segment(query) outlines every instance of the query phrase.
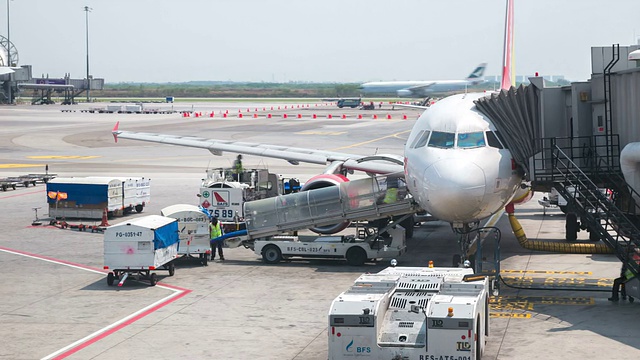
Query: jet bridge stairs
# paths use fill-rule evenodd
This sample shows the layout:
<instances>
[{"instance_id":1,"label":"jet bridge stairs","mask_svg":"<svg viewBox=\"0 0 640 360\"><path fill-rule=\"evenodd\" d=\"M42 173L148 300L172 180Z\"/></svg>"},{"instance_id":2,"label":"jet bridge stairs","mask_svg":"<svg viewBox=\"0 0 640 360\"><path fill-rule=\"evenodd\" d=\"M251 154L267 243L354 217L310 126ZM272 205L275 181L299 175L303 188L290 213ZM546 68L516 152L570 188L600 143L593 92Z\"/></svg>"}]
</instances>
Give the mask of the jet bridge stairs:
<instances>
[{"instance_id":1,"label":"jet bridge stairs","mask_svg":"<svg viewBox=\"0 0 640 360\"><path fill-rule=\"evenodd\" d=\"M244 209L246 224L246 240L253 240L304 229L324 227L346 222L373 220L384 218L392 218L397 220L391 222L389 226L396 224L421 210L408 193L402 181L396 181L401 185L388 194L386 182L387 176L376 176L344 182L337 186L333 186L273 197L245 203Z\"/></svg>"},{"instance_id":2,"label":"jet bridge stairs","mask_svg":"<svg viewBox=\"0 0 640 360\"><path fill-rule=\"evenodd\" d=\"M581 226L591 232L590 239L602 240L636 277L626 287L633 286L637 294L640 283L640 265L638 260L640 256L640 195L626 183L621 173L619 164L618 137L613 135L605 135L592 137L556 138L543 139L542 151L534 157L532 185L535 190L554 187L560 195L568 201L567 214L568 218L574 214L581 219ZM579 230L577 221L574 225L567 224L567 231ZM582 164L582 170L577 164Z\"/></svg>"}]
</instances>

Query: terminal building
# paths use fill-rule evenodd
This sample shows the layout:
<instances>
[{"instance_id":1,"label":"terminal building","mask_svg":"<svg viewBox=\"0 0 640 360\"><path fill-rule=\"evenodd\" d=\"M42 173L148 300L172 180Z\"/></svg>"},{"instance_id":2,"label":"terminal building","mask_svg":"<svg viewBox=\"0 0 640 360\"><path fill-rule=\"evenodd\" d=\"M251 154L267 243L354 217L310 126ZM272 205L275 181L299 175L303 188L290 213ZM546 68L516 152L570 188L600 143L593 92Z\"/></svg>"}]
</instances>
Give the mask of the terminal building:
<instances>
[{"instance_id":1,"label":"terminal building","mask_svg":"<svg viewBox=\"0 0 640 360\"><path fill-rule=\"evenodd\" d=\"M104 86L104 79L94 78L90 74L89 79L85 78L81 79L73 79L67 74L62 78L50 78L44 75L40 78L33 78L31 65L19 65L19 56L15 45L6 38L0 35L0 104L14 104L17 96L25 97L31 95L31 104L54 104L53 97L57 97L62 98L62 104L75 104L75 98L88 91L93 90L102 90Z\"/></svg>"}]
</instances>

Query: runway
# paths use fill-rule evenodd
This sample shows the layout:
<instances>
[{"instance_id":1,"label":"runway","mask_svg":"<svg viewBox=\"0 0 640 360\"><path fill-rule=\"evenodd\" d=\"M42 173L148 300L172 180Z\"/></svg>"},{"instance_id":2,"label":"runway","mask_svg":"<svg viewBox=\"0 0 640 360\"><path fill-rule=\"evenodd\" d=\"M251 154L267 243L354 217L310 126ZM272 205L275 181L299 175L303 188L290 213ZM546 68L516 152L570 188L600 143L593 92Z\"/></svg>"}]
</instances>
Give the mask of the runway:
<instances>
[{"instance_id":1,"label":"runway","mask_svg":"<svg viewBox=\"0 0 640 360\"><path fill-rule=\"evenodd\" d=\"M1 192L0 234L0 317L1 359L71 358L76 359L327 359L327 315L331 301L364 272L377 272L388 265L383 263L352 267L337 261L296 261L267 266L250 249L225 249L225 262L215 261L205 268L195 261L179 261L173 278L159 270L160 284L153 288L142 282L129 281L121 288L107 286L103 263L102 235L31 225L36 207L41 215L47 211L44 185ZM3 107L0 111L0 177L44 172L45 163L58 176L142 176L151 178L151 203L142 214L159 214L161 208L178 203L196 204L196 193L207 168L230 166L236 154L212 155L206 150L121 140L116 145L110 131L118 120L121 129L307 147L365 154L400 153L419 110L382 108L367 112L324 106L319 110L299 110L303 117L283 117L285 109L270 111L270 107L286 104L218 102L208 103L153 105L216 113L214 117L183 118L180 114L104 114L60 111L70 106L25 106ZM508 283L520 288L503 287L499 296L491 298L491 330L484 359L525 359L640 358L640 304L627 302L613 303L607 301L612 280L619 275L620 263L613 255L567 255L528 251L519 247L505 218L497 223L502 231L501 245L502 267ZM432 259L437 266L450 266L452 255L457 252L455 237L447 223L433 222L418 227L413 238L408 241L408 253L398 260L402 266L424 266ZM535 198L515 211L529 239L564 239L564 218L558 209L543 211ZM245 167L267 167L273 172L305 180L322 171L322 167L308 164L293 166L282 160L245 156ZM216 115L227 110L233 115L248 108L257 110L258 117L221 117ZM110 219L111 225L136 216ZM579 239L589 238L582 231ZM89 105L74 105L77 110Z\"/></svg>"}]
</instances>

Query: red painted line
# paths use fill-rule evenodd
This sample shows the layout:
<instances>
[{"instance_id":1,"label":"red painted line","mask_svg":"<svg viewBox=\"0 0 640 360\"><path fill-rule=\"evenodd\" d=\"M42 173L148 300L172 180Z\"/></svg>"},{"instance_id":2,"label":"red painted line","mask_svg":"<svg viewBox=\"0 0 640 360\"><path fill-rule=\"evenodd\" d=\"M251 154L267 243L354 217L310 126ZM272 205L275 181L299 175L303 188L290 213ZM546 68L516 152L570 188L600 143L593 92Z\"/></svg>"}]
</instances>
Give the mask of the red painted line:
<instances>
[{"instance_id":1,"label":"red painted line","mask_svg":"<svg viewBox=\"0 0 640 360\"><path fill-rule=\"evenodd\" d=\"M63 359L108 336L124 328L169 304L189 294L192 290L168 284L158 283L160 285L171 290L176 291L176 295L169 298L142 312L118 325L82 342L61 354L57 355L52 359ZM18 254L65 265L76 267L94 272L107 273L109 270L100 269L81 264L63 260L19 250L12 249L0 246L0 249L6 252Z\"/></svg>"},{"instance_id":2,"label":"red painted line","mask_svg":"<svg viewBox=\"0 0 640 360\"><path fill-rule=\"evenodd\" d=\"M165 306L181 298L191 292L191 290L183 289L185 290L174 297L167 300L128 320L109 330L94 337L59 355L52 359L63 359L102 339L127 326Z\"/></svg>"},{"instance_id":3,"label":"red painted line","mask_svg":"<svg viewBox=\"0 0 640 360\"><path fill-rule=\"evenodd\" d=\"M0 197L0 200L5 199L16 197L24 196L29 195L37 194L39 193L46 192L45 188L41 190L29 192L21 192L17 194L6 196L4 196Z\"/></svg>"}]
</instances>

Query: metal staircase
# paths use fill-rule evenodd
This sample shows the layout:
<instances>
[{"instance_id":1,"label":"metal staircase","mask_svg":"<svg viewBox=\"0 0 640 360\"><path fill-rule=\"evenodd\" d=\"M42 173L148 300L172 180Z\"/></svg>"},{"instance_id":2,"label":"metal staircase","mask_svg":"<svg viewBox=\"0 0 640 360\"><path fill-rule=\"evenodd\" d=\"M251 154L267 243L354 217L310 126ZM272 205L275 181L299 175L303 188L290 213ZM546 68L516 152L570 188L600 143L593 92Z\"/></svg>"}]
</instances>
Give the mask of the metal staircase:
<instances>
[{"instance_id":1,"label":"metal staircase","mask_svg":"<svg viewBox=\"0 0 640 360\"><path fill-rule=\"evenodd\" d=\"M640 212L640 194L633 190L616 171L607 170L606 161L595 157L596 161L590 169L591 177L582 171L578 165L556 144L553 153L553 185L561 196L568 200L570 211L579 216L584 224L590 227L590 231L597 233L602 241L614 250L615 254L637 278L640 273L640 265L637 260L640 256L640 233L637 216Z\"/></svg>"}]
</instances>

